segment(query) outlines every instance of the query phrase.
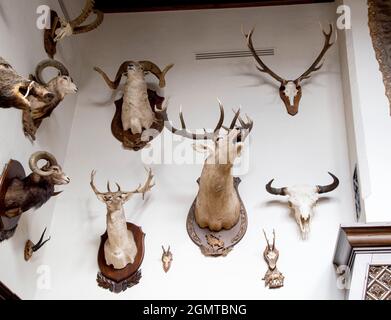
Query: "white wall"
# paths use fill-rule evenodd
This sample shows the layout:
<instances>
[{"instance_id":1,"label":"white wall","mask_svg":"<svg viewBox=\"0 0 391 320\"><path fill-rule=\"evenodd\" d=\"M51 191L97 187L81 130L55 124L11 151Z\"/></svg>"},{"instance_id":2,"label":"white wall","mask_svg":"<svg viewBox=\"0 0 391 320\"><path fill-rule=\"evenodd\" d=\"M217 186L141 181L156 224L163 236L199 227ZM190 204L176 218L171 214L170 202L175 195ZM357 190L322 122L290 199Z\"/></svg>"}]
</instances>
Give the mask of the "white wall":
<instances>
[{"instance_id":1,"label":"white wall","mask_svg":"<svg viewBox=\"0 0 391 320\"><path fill-rule=\"evenodd\" d=\"M305 86L299 114L293 118L287 114L278 94L277 86L268 77L260 76L251 58L210 61L194 61L194 53L202 51L218 51L244 49L245 45L240 30L241 23L247 29L257 25L254 40L258 47L276 47L276 56L264 58L277 72L286 77L296 77L304 71L318 54L323 42L318 22L322 21L325 26L336 18L334 4L198 11L107 15L103 24L98 30L83 38L83 49L78 57L83 61L81 90L78 99L66 164L66 168L73 180L66 193L57 200L52 232L52 243L47 248L44 262L51 268L51 290L37 290L36 298L141 299L175 298L288 299L343 299L343 294L336 286L336 276L331 262L339 224L352 222L354 218L338 48L337 44L328 53L324 67ZM113 77L122 61L148 59L163 67L172 62L176 65L168 75L165 95L170 97L169 115L176 120L181 103L190 128L213 127L218 113L216 97L222 98L227 110L240 105L255 121L250 148L250 170L242 179L240 191L249 215L249 227L246 236L228 257L215 259L205 258L187 236L185 225L188 210L197 192L196 179L200 176L201 165L152 165L158 183L146 201L136 196L126 206L128 220L142 226L146 235L146 253L142 269L143 277L139 285L117 296L97 287L95 279L98 268L96 260L100 237L105 230L105 206L96 199L89 186L89 176L92 169L97 169L97 185L104 189L106 179L117 181L125 188L132 188L146 178L140 153L125 151L109 132L114 109L111 93L98 74L91 69L99 65ZM327 171L332 171L341 178L341 186L318 204L309 241L300 241L298 230L285 201L267 194L263 187L273 176L279 185L301 183L325 184L330 181ZM266 267L262 255L265 244L261 228L277 230L277 245L281 253L279 268L286 277L285 288L275 291L266 289L262 280ZM172 268L168 274L163 273L160 260L162 244L171 246L174 256ZM157 151L160 143L157 139L151 146Z\"/></svg>"},{"instance_id":2,"label":"white wall","mask_svg":"<svg viewBox=\"0 0 391 320\"><path fill-rule=\"evenodd\" d=\"M367 0L344 0L339 2L351 7L352 28L344 33L341 44L345 52L341 59L345 76L344 81L345 94L351 95L351 99L347 96L346 103L347 117L350 130L349 144L354 150L351 154L352 163L357 161L360 168L360 174L366 222L378 222L389 221L391 217L388 207L388 187L391 176L389 165L391 158L391 152L388 147L391 130L389 103L386 97L382 77L372 44L368 26Z\"/></svg>"},{"instance_id":3,"label":"white wall","mask_svg":"<svg viewBox=\"0 0 391 320\"><path fill-rule=\"evenodd\" d=\"M3 167L11 158L20 161L28 172L28 157L36 150L46 150L55 154L61 164L64 161L76 102L76 96L68 96L60 107L56 109L51 118L44 121L38 133L36 143L32 144L24 137L21 120L21 111L13 109L0 109L0 166ZM14 67L17 72L26 77L35 71L35 65L47 57L43 47L43 32L36 27L37 16L36 11L38 6L44 4L52 5L54 9L58 10L57 1L24 1L2 0L0 4L0 55L4 58ZM33 298L35 294L38 268L42 265L44 252L44 248L28 263L24 262L23 253L25 242L29 239L37 241L45 227L50 228L55 203L54 199L35 212L26 213L21 217L19 225L15 235L7 241L0 243L0 280L21 297L27 299ZM70 66L78 66L77 57L72 54L74 45L67 41L64 46L60 46L56 59L65 62L76 81L78 77L78 69Z\"/></svg>"}]
</instances>

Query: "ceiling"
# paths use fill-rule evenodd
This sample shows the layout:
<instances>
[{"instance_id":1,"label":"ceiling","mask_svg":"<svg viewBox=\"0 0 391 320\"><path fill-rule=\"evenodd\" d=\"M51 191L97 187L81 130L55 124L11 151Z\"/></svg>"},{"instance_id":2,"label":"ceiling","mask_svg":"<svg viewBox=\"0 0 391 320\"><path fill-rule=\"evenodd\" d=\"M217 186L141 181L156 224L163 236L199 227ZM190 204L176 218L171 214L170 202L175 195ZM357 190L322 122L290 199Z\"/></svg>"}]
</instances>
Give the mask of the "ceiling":
<instances>
[{"instance_id":1,"label":"ceiling","mask_svg":"<svg viewBox=\"0 0 391 320\"><path fill-rule=\"evenodd\" d=\"M109 1L105 0L95 0L96 6L99 9L107 13L132 12L155 11L183 10L202 9L231 8L280 5L307 4L315 3L334 2L334 0L260 0L256 1L224 0L217 1L205 0L151 0L135 1L113 0Z\"/></svg>"}]
</instances>

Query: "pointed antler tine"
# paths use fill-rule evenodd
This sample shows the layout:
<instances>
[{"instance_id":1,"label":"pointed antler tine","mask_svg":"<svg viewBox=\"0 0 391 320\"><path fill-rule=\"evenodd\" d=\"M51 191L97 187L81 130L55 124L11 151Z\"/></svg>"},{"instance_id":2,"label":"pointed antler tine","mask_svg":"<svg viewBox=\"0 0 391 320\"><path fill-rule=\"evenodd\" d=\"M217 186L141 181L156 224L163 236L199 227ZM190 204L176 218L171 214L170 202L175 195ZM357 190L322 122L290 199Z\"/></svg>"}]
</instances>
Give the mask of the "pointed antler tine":
<instances>
[{"instance_id":1,"label":"pointed antler tine","mask_svg":"<svg viewBox=\"0 0 391 320\"><path fill-rule=\"evenodd\" d=\"M47 230L47 228L46 226L37 244L35 245L40 245L42 242L44 237Z\"/></svg>"},{"instance_id":2,"label":"pointed antler tine","mask_svg":"<svg viewBox=\"0 0 391 320\"><path fill-rule=\"evenodd\" d=\"M117 192L121 192L122 191L120 186L117 182L116 184L117 188L118 188Z\"/></svg>"},{"instance_id":3,"label":"pointed antler tine","mask_svg":"<svg viewBox=\"0 0 391 320\"><path fill-rule=\"evenodd\" d=\"M35 252L37 251L44 246L47 242L51 240L51 237L50 237L38 246L34 247L33 250Z\"/></svg>"},{"instance_id":4,"label":"pointed antler tine","mask_svg":"<svg viewBox=\"0 0 391 320\"><path fill-rule=\"evenodd\" d=\"M181 125L182 129L186 129L186 125L183 114L182 109L182 105L180 105L180 111L179 113Z\"/></svg>"},{"instance_id":5,"label":"pointed antler tine","mask_svg":"<svg viewBox=\"0 0 391 320\"><path fill-rule=\"evenodd\" d=\"M166 253L164 246L163 245L161 246L164 254Z\"/></svg>"}]
</instances>

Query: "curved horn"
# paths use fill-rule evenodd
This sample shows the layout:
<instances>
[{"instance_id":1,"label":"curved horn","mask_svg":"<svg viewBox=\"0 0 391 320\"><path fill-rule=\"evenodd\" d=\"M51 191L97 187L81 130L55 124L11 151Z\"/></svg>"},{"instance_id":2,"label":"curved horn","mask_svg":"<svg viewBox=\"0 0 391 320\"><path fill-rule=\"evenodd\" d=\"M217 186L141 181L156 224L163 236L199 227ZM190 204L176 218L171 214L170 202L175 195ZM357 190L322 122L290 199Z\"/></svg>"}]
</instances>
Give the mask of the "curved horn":
<instances>
[{"instance_id":1,"label":"curved horn","mask_svg":"<svg viewBox=\"0 0 391 320\"><path fill-rule=\"evenodd\" d=\"M50 166L58 165L57 161L53 155L47 152L43 151L39 151L31 155L29 162L30 169L35 173L41 176L49 176L53 174L53 170L51 170L45 171L38 167L38 161L43 160L45 160L49 162Z\"/></svg>"},{"instance_id":2,"label":"curved horn","mask_svg":"<svg viewBox=\"0 0 391 320\"><path fill-rule=\"evenodd\" d=\"M93 10L95 2L94 0L87 0L83 9L81 13L78 17L73 20L69 22L73 29L81 25L89 16Z\"/></svg>"},{"instance_id":3,"label":"curved horn","mask_svg":"<svg viewBox=\"0 0 391 320\"><path fill-rule=\"evenodd\" d=\"M74 27L73 32L73 34L77 34L86 33L91 31L95 29L103 22L104 16L103 12L102 12L98 10L93 10L92 12L96 14L97 17L96 18L94 21L87 25L80 26Z\"/></svg>"},{"instance_id":4,"label":"curved horn","mask_svg":"<svg viewBox=\"0 0 391 320\"><path fill-rule=\"evenodd\" d=\"M171 64L167 66L161 71L159 67L155 64L153 62L147 61L141 61L139 62L143 67L144 71L150 72L156 76L159 80L159 85L162 89L163 88L166 86L165 77L166 73L175 65L173 64Z\"/></svg>"},{"instance_id":5,"label":"curved horn","mask_svg":"<svg viewBox=\"0 0 391 320\"><path fill-rule=\"evenodd\" d=\"M56 60L52 59L47 59L42 61L37 65L36 70L36 76L37 82L45 86L48 84L44 81L42 75L43 70L49 67L52 67L60 71L61 76L69 76L69 72L65 66L60 62Z\"/></svg>"},{"instance_id":6,"label":"curved horn","mask_svg":"<svg viewBox=\"0 0 391 320\"><path fill-rule=\"evenodd\" d=\"M276 188L272 187L272 183L274 182L274 179L273 179L266 185L266 189L270 194L277 195L285 196L287 188L286 187L282 188Z\"/></svg>"},{"instance_id":7,"label":"curved horn","mask_svg":"<svg viewBox=\"0 0 391 320\"><path fill-rule=\"evenodd\" d=\"M134 61L126 61L122 63L117 72L117 74L114 81L111 81L110 79L104 71L97 67L94 67L94 70L101 74L101 75L107 84L111 89L116 90L118 87L120 83L122 76L127 70L128 65L132 63L134 63Z\"/></svg>"},{"instance_id":8,"label":"curved horn","mask_svg":"<svg viewBox=\"0 0 391 320\"><path fill-rule=\"evenodd\" d=\"M329 184L331 185L321 186L317 185L318 193L320 194L327 193L332 191L336 189L339 185L339 180L336 176L329 172L328 171L329 175L333 178L333 183Z\"/></svg>"}]
</instances>

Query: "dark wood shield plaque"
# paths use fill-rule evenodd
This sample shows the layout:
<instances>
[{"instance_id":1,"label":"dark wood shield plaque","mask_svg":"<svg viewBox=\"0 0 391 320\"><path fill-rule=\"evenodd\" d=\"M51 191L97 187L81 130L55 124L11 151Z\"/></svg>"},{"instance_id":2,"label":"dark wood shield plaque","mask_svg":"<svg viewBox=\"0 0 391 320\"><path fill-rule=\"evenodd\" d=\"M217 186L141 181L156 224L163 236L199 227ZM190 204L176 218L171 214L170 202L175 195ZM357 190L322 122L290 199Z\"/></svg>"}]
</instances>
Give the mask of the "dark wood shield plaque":
<instances>
[{"instance_id":1,"label":"dark wood shield plaque","mask_svg":"<svg viewBox=\"0 0 391 320\"><path fill-rule=\"evenodd\" d=\"M146 147L149 142L153 140L156 136L160 134L164 127L164 121L159 113L157 113L153 110L155 114L155 121L152 126L150 130L146 130L141 134L132 134L131 130L124 131L123 128L121 119L123 99L115 100L116 111L112 122L111 129L114 137L122 143L124 148L133 150L138 151ZM155 91L148 90L148 96L150 104L154 110L155 106L161 110L164 98L160 97Z\"/></svg>"},{"instance_id":2,"label":"dark wood shield plaque","mask_svg":"<svg viewBox=\"0 0 391 320\"><path fill-rule=\"evenodd\" d=\"M101 241L98 254L98 263L100 271L97 275L97 281L99 286L112 292L119 293L124 291L133 286L138 284L141 278L141 270L139 270L143 260L145 251L144 246L144 241L145 235L141 228L131 223L127 223L127 229L133 233L134 238L137 248L137 253L133 264L128 264L124 269L115 269L111 266L107 266L104 255L104 245L108 237L107 232L101 236Z\"/></svg>"},{"instance_id":3,"label":"dark wood shield plaque","mask_svg":"<svg viewBox=\"0 0 391 320\"><path fill-rule=\"evenodd\" d=\"M23 166L19 162L14 160L10 160L7 165L6 165L0 178L0 242L9 238L12 237L15 232L19 220L21 215L13 217L8 217L5 212L5 196L8 189L13 179L17 178L21 179L25 178L25 172Z\"/></svg>"},{"instance_id":4,"label":"dark wood shield plaque","mask_svg":"<svg viewBox=\"0 0 391 320\"><path fill-rule=\"evenodd\" d=\"M238 191L238 187L241 181L237 176L234 180L234 186L240 201L240 217L238 222L234 227L229 230L222 230L218 232L214 232L207 228L200 228L195 219L195 212L196 198L194 201L190 209L187 219L187 231L191 239L196 245L200 247L201 252L206 256L216 257L223 256L227 256L228 254L238 242L242 239L246 232L248 223L247 213ZM199 184L199 179L197 181Z\"/></svg>"}]
</instances>

